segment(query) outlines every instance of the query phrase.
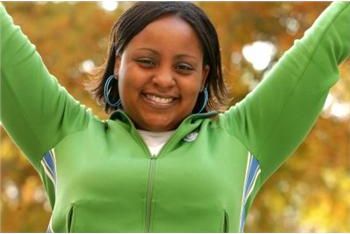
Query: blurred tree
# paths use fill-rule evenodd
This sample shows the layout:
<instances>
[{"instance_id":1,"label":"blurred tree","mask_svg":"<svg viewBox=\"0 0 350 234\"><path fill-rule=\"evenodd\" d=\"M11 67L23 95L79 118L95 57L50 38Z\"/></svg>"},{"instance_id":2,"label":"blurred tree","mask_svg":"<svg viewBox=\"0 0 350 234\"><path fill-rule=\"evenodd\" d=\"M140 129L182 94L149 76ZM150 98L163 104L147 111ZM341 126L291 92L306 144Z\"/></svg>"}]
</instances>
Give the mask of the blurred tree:
<instances>
[{"instance_id":1,"label":"blurred tree","mask_svg":"<svg viewBox=\"0 0 350 234\"><path fill-rule=\"evenodd\" d=\"M341 80L331 91L332 96L323 113L310 134L302 145L278 172L273 175L259 194L249 214L245 230L249 232L321 232L350 232L350 113L346 112L350 99L350 62L341 65ZM205 10L213 21L219 34L226 82L234 98L232 105L243 98L262 79L265 73L293 43L294 39L299 38L328 4L320 2L277 2L271 3L215 2L198 2L197 4ZM106 53L110 29L116 19L131 3L121 1L115 11L106 11L98 3L48 2L24 3L6 2L5 6L16 22L35 45L49 69L75 98L94 110L96 114L102 118L108 117L83 88L83 83L88 80L86 73L93 67L103 63ZM50 208L37 175L23 155L11 141L4 130L0 129L1 189L1 232L41 232L46 230L50 214ZM257 70L244 54L244 50L258 41L270 46L270 58L263 52L253 55L268 61L267 67Z\"/></svg>"}]
</instances>

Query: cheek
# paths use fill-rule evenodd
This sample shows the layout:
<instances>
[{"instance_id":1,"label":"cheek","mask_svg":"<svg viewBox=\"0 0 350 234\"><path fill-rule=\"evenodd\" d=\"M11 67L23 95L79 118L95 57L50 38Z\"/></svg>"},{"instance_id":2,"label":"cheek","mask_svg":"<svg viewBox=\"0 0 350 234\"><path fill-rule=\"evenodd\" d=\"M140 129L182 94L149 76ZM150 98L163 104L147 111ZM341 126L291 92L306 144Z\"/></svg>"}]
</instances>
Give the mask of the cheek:
<instances>
[{"instance_id":1,"label":"cheek","mask_svg":"<svg viewBox=\"0 0 350 234\"><path fill-rule=\"evenodd\" d=\"M131 96L137 92L134 91L137 91L140 87L142 85L140 81L141 81L140 76L137 71L134 70L136 69L128 68L127 66L123 66L120 70L118 75L119 77L119 91L120 95L124 97L127 96Z\"/></svg>"},{"instance_id":2,"label":"cheek","mask_svg":"<svg viewBox=\"0 0 350 234\"><path fill-rule=\"evenodd\" d=\"M121 70L121 75L123 76L125 84L129 85L130 86L139 87L145 85L149 80L150 76L149 72L145 71L145 70L140 68L139 66L134 63L131 63L124 66L124 69Z\"/></svg>"},{"instance_id":3,"label":"cheek","mask_svg":"<svg viewBox=\"0 0 350 234\"><path fill-rule=\"evenodd\" d=\"M125 76L121 74L119 78L119 82L118 86L120 98L121 98L122 104L124 107L124 108L129 105L128 103L133 99L132 97L135 92L136 91L132 91L136 88L132 87L133 82L130 82L130 80L128 76Z\"/></svg>"},{"instance_id":4,"label":"cheek","mask_svg":"<svg viewBox=\"0 0 350 234\"><path fill-rule=\"evenodd\" d=\"M197 100L198 95L201 87L200 82L183 82L180 87L182 95L182 97L184 98L184 102L189 106L187 107L191 109L195 104Z\"/></svg>"}]
</instances>

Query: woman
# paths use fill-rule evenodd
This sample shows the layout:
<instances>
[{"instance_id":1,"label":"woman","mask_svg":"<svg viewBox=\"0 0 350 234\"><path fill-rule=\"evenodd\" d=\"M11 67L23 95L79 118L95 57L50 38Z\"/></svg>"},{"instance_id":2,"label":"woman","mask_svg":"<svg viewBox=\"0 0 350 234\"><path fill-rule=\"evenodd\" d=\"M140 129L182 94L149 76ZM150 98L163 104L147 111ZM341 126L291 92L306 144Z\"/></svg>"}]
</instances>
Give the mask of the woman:
<instances>
[{"instance_id":1,"label":"woman","mask_svg":"<svg viewBox=\"0 0 350 234\"><path fill-rule=\"evenodd\" d=\"M258 87L241 102L222 113L216 112L217 104L225 103L225 92L221 71L219 46L215 30L205 14L193 4L182 2L136 3L124 13L113 28L108 59L104 73L95 93L97 98L104 103L106 112L113 112L109 120L101 120L72 98L48 72L33 46L1 7L1 100L1 120L7 132L28 157L41 176L53 208L49 231L64 232L242 232L247 212L256 194L266 180L297 147L309 131L321 110L329 89L338 79L338 66L350 53L350 4L345 2L333 3L320 17L314 25L283 57Z\"/></svg>"}]
</instances>

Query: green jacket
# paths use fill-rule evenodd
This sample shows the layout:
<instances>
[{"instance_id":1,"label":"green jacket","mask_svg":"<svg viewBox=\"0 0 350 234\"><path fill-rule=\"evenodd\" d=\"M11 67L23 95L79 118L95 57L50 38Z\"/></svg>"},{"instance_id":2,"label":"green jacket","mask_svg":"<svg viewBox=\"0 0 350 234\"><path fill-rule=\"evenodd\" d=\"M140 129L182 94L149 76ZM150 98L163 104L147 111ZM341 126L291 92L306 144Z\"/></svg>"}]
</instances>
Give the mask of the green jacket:
<instances>
[{"instance_id":1,"label":"green jacket","mask_svg":"<svg viewBox=\"0 0 350 234\"><path fill-rule=\"evenodd\" d=\"M244 100L223 113L212 113L192 115L185 119L158 155L153 157L126 114L121 111L114 112L109 120L101 120L73 98L47 70L35 48L7 14L4 8L0 6L1 45L1 122L12 139L26 155L41 177L53 208L49 229L57 232L242 232L248 210L257 192L265 181L298 146L310 130L321 110L330 88L338 79L338 66L350 53L350 3L338 2L331 5L305 34L303 38L295 42L254 91L249 94Z\"/></svg>"}]
</instances>

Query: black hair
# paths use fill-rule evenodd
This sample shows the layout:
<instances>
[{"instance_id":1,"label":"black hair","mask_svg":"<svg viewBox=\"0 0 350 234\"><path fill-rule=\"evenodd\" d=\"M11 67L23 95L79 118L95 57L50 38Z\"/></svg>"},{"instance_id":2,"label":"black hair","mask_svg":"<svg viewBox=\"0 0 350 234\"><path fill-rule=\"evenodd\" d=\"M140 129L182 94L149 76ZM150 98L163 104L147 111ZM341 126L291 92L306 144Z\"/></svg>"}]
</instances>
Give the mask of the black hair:
<instances>
[{"instance_id":1,"label":"black hair","mask_svg":"<svg viewBox=\"0 0 350 234\"><path fill-rule=\"evenodd\" d=\"M209 65L210 69L205 85L208 87L209 101L207 106L207 110L214 110L226 104L227 100L227 93L222 74L222 70L220 48L217 33L213 25L203 10L191 2L138 2L124 12L114 25L111 31L107 62L100 68L100 74L93 87L90 91L100 104L104 104L104 108L107 113L114 112L115 108L107 104L104 99L104 86L108 77L114 74L115 59L117 55L121 55L131 39L144 29L150 23L165 15L174 14L190 24L195 31L202 45L203 51L203 65ZM111 91L110 100L115 101L119 99L119 93L117 85L114 85Z\"/></svg>"}]
</instances>

